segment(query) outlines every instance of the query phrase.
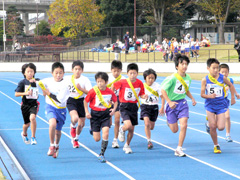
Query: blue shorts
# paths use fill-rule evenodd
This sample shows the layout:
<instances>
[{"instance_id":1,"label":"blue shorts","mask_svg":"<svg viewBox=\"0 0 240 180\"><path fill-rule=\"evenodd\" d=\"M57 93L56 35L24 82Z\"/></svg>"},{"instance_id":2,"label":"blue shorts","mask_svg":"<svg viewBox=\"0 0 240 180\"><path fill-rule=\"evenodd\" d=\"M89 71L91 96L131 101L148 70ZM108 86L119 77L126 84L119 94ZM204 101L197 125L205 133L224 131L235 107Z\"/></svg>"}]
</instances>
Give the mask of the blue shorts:
<instances>
[{"instance_id":1,"label":"blue shorts","mask_svg":"<svg viewBox=\"0 0 240 180\"><path fill-rule=\"evenodd\" d=\"M181 50L181 53L184 54L185 52L185 50Z\"/></svg>"},{"instance_id":2,"label":"blue shorts","mask_svg":"<svg viewBox=\"0 0 240 180\"><path fill-rule=\"evenodd\" d=\"M61 131L64 124L65 124L66 116L66 108L62 109L58 109L48 104L47 104L45 108L45 111L47 119L49 120L53 118L54 118L58 121L57 122L56 130Z\"/></svg>"},{"instance_id":3,"label":"blue shorts","mask_svg":"<svg viewBox=\"0 0 240 180\"><path fill-rule=\"evenodd\" d=\"M213 106L209 107L210 106L205 106L205 109L208 111L217 115L224 113L228 110L228 107L226 108L221 107L217 106Z\"/></svg>"},{"instance_id":4,"label":"blue shorts","mask_svg":"<svg viewBox=\"0 0 240 180\"><path fill-rule=\"evenodd\" d=\"M180 99L182 100L173 101L179 103L177 104L175 109L171 109L168 104L168 103L166 104L165 111L168 123L171 124L177 123L178 119L186 117L189 118L189 108L186 100L184 99Z\"/></svg>"},{"instance_id":5,"label":"blue shorts","mask_svg":"<svg viewBox=\"0 0 240 180\"><path fill-rule=\"evenodd\" d=\"M196 46L196 50L200 50L200 47L198 46Z\"/></svg>"},{"instance_id":6,"label":"blue shorts","mask_svg":"<svg viewBox=\"0 0 240 180\"><path fill-rule=\"evenodd\" d=\"M174 51L174 53L178 53L178 48L175 48Z\"/></svg>"},{"instance_id":7,"label":"blue shorts","mask_svg":"<svg viewBox=\"0 0 240 180\"><path fill-rule=\"evenodd\" d=\"M191 50L195 50L195 47L193 46L192 45Z\"/></svg>"},{"instance_id":8,"label":"blue shorts","mask_svg":"<svg viewBox=\"0 0 240 180\"><path fill-rule=\"evenodd\" d=\"M189 48L185 48L185 52L189 52L191 50Z\"/></svg>"},{"instance_id":9,"label":"blue shorts","mask_svg":"<svg viewBox=\"0 0 240 180\"><path fill-rule=\"evenodd\" d=\"M230 105L230 100L228 98L224 98L227 104L228 109Z\"/></svg>"}]
</instances>

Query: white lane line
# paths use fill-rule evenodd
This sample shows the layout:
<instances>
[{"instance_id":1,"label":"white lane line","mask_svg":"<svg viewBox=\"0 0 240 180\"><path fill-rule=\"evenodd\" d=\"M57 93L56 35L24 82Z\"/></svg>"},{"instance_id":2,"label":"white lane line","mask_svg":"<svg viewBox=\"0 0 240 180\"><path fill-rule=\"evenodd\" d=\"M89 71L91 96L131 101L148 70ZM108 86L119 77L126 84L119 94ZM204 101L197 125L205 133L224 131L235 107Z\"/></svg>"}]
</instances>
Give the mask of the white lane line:
<instances>
[{"instance_id":1,"label":"white lane line","mask_svg":"<svg viewBox=\"0 0 240 180\"><path fill-rule=\"evenodd\" d=\"M4 148L7 152L10 157L15 164L18 169L22 175L25 180L31 180L25 171L16 158L12 152L6 144L4 140L3 140L1 136L0 137L0 141Z\"/></svg>"},{"instance_id":2,"label":"white lane line","mask_svg":"<svg viewBox=\"0 0 240 180\"><path fill-rule=\"evenodd\" d=\"M188 157L196 161L206 165L210 167L220 171L236 178L240 179L240 176L234 174L230 172L218 167L206 162L194 157L190 155L186 154L187 156ZM166 145L154 140L150 140L153 142L173 151L175 151L175 149L171 147ZM135 132L134 133L134 134L145 139L147 139L146 137L142 135Z\"/></svg>"},{"instance_id":3,"label":"white lane line","mask_svg":"<svg viewBox=\"0 0 240 180\"><path fill-rule=\"evenodd\" d=\"M106 161L106 165L107 164L112 167L112 168L116 170L126 177L132 180L136 180L134 178L119 168L110 162L108 161ZM98 157L98 154L93 151L83 144L79 142L80 145L85 149L97 157ZM7 97L19 105L21 105L21 104L12 98L1 91L0 92L0 93ZM37 117L47 124L49 124L48 121L47 121L38 115L37 116ZM62 135L63 134L69 138L70 139L72 138L66 133L62 131Z\"/></svg>"}]
</instances>

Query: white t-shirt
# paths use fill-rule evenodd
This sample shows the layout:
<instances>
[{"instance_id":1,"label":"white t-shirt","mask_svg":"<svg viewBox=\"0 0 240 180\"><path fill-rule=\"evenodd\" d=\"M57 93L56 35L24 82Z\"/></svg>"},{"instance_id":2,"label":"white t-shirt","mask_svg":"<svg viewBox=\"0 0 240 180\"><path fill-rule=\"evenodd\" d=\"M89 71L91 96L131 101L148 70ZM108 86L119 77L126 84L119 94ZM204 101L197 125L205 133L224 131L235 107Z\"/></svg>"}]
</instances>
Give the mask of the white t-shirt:
<instances>
[{"instance_id":1,"label":"white t-shirt","mask_svg":"<svg viewBox=\"0 0 240 180\"><path fill-rule=\"evenodd\" d=\"M116 78L111 74L113 73L109 73L108 75L109 77L108 84L112 83ZM119 96L119 90L120 89L114 91L114 92L116 96ZM121 79L127 79L123 76L121 76Z\"/></svg>"},{"instance_id":2,"label":"white t-shirt","mask_svg":"<svg viewBox=\"0 0 240 180\"><path fill-rule=\"evenodd\" d=\"M185 50L187 48L190 48L190 43L184 43Z\"/></svg>"},{"instance_id":3,"label":"white t-shirt","mask_svg":"<svg viewBox=\"0 0 240 180\"><path fill-rule=\"evenodd\" d=\"M196 42L195 45L196 46L200 46L200 42Z\"/></svg>"},{"instance_id":4,"label":"white t-shirt","mask_svg":"<svg viewBox=\"0 0 240 180\"><path fill-rule=\"evenodd\" d=\"M173 44L174 48L178 47L178 42L176 40Z\"/></svg>"},{"instance_id":5,"label":"white t-shirt","mask_svg":"<svg viewBox=\"0 0 240 180\"><path fill-rule=\"evenodd\" d=\"M148 96L148 99L141 99L142 104L153 105L158 105L159 101L159 97L158 97L154 95L149 91L145 88L145 94L149 95ZM154 91L158 92L159 96L163 95L161 93L161 88L160 84L159 84L155 82L150 86Z\"/></svg>"},{"instance_id":6,"label":"white t-shirt","mask_svg":"<svg viewBox=\"0 0 240 180\"><path fill-rule=\"evenodd\" d=\"M184 43L180 42L179 45L181 48L181 50L185 50L185 48Z\"/></svg>"},{"instance_id":7,"label":"white t-shirt","mask_svg":"<svg viewBox=\"0 0 240 180\"><path fill-rule=\"evenodd\" d=\"M70 92L68 88L68 84L67 84L66 80L63 80L59 82L55 81L53 77L49 78L46 78L42 80L43 84L44 84L45 88L49 90L51 94L55 95L57 99L60 102L54 101L59 107L66 107L66 103L68 98L69 98ZM48 96L45 96L45 99L46 103L52 106L57 108L52 102Z\"/></svg>"},{"instance_id":8,"label":"white t-shirt","mask_svg":"<svg viewBox=\"0 0 240 180\"><path fill-rule=\"evenodd\" d=\"M81 75L78 79L75 79L75 85L76 87L78 83L80 86L88 91L91 89L92 89L92 85L89 79L85 76ZM70 90L70 97L73 98L79 96L79 94L76 90L72 82L72 75L68 76L67 75L64 79L67 81L69 92ZM83 95L78 98L85 98L86 96L87 95L83 93Z\"/></svg>"},{"instance_id":9,"label":"white t-shirt","mask_svg":"<svg viewBox=\"0 0 240 180\"><path fill-rule=\"evenodd\" d=\"M195 45L197 43L193 41L190 42L191 47Z\"/></svg>"}]
</instances>

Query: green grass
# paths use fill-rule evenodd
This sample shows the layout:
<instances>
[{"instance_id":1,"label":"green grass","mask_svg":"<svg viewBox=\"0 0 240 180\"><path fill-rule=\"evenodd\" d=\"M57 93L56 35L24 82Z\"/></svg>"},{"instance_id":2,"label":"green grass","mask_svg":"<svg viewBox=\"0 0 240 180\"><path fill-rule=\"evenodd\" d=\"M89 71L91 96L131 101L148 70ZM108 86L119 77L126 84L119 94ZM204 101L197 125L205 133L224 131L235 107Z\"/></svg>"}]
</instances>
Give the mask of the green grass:
<instances>
[{"instance_id":1,"label":"green grass","mask_svg":"<svg viewBox=\"0 0 240 180\"><path fill-rule=\"evenodd\" d=\"M236 51L233 47L233 45L213 45L210 47L201 47L200 52L199 51L200 57L198 58L191 58L191 62L206 62L206 61L209 57L213 58L217 58L220 62L238 62L238 55ZM64 61L81 60L99 62L107 62L111 61L115 58L115 54L111 52L110 53L102 52L94 52L72 51L74 52L69 52L61 54L61 60L63 59ZM121 53L120 58L122 62L165 62L162 58L163 54L162 52L156 52L154 53L131 53L127 55L123 53Z\"/></svg>"}]
</instances>

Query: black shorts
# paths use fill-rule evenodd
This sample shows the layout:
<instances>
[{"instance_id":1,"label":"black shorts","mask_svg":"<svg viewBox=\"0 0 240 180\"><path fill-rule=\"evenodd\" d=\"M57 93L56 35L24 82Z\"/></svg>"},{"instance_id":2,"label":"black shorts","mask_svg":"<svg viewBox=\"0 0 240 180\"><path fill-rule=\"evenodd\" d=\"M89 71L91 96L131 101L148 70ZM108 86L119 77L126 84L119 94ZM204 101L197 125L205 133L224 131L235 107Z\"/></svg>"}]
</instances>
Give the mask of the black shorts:
<instances>
[{"instance_id":1,"label":"black shorts","mask_svg":"<svg viewBox=\"0 0 240 180\"><path fill-rule=\"evenodd\" d=\"M110 112L108 108L107 110L103 111L97 111L91 110L91 114L92 118L90 120L91 128L93 132L100 132L100 130L104 127L109 127L110 129Z\"/></svg>"},{"instance_id":2,"label":"black shorts","mask_svg":"<svg viewBox=\"0 0 240 180\"><path fill-rule=\"evenodd\" d=\"M115 112L119 111L120 109L119 110L120 105L119 96L117 96L117 100L118 104ZM112 105L112 109L114 106L115 105Z\"/></svg>"},{"instance_id":3,"label":"black shorts","mask_svg":"<svg viewBox=\"0 0 240 180\"><path fill-rule=\"evenodd\" d=\"M79 117L85 117L85 113L84 104L83 105L84 98L76 99L69 97L67 101L67 107L69 112L73 110L76 110L78 114Z\"/></svg>"},{"instance_id":4,"label":"black shorts","mask_svg":"<svg viewBox=\"0 0 240 180\"><path fill-rule=\"evenodd\" d=\"M121 103L120 106L120 111L121 119L122 117L123 121L128 120L130 120L133 126L138 125L138 107L136 103Z\"/></svg>"},{"instance_id":5,"label":"black shorts","mask_svg":"<svg viewBox=\"0 0 240 180\"><path fill-rule=\"evenodd\" d=\"M139 107L141 108L141 112L140 119L143 120L145 116L146 117L149 117L150 121L155 122L157 119L159 113L159 109L158 105L149 105L143 104Z\"/></svg>"},{"instance_id":6,"label":"black shorts","mask_svg":"<svg viewBox=\"0 0 240 180\"><path fill-rule=\"evenodd\" d=\"M24 120L24 124L26 124L30 123L30 115L33 114L37 115L38 109L38 104L34 105L30 105L22 104L21 107L22 115Z\"/></svg>"}]
</instances>

